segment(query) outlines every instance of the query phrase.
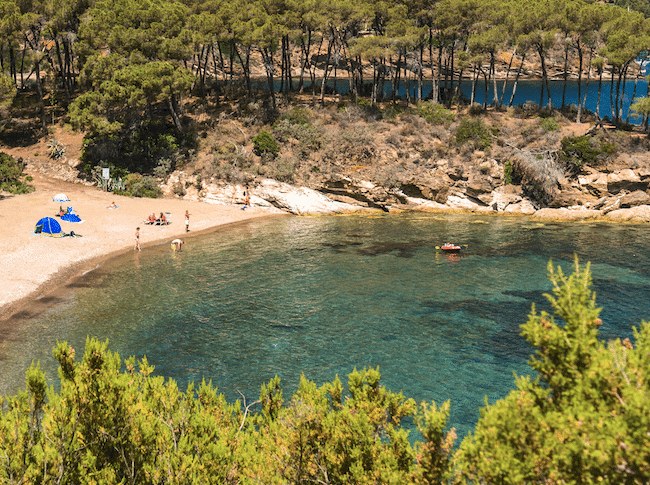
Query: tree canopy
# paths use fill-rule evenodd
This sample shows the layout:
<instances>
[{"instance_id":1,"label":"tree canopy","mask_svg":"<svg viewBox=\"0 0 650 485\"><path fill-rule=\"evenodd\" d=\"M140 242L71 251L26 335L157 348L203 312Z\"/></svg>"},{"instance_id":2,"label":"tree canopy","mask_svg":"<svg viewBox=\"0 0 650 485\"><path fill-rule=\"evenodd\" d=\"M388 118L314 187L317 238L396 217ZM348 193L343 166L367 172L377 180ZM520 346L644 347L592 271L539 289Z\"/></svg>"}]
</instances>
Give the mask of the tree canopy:
<instances>
[{"instance_id":1,"label":"tree canopy","mask_svg":"<svg viewBox=\"0 0 650 485\"><path fill-rule=\"evenodd\" d=\"M569 70L578 74L580 79L599 58L605 70L613 73L614 117L619 117L627 76L636 75L634 60L650 52L649 21L629 3L633 10L582 0L510 0L506 1L440 0L405 2L401 0L323 3L270 0L238 0L232 2L165 0L49 0L45 2L2 0L0 4L0 69L12 79L17 90L34 81L42 97L62 87L65 93L59 97L64 109L72 101L82 110L90 103L83 96L113 78L118 70L149 63L168 63L175 69L188 69L192 83L183 82L174 88L177 98L194 90L200 97L222 96L225 87L242 81L250 97L253 88L251 61L262 68L271 100L278 90L285 94L305 86L305 75L309 75L313 92L319 91L323 102L326 82L316 85L316 68L325 81L343 71L354 99L372 92L371 103L386 93L380 88L386 81L393 87L392 98L400 81L407 83L406 98L421 99L423 83L432 83L435 103L461 76L477 79L480 75L493 84L496 105L504 98L498 94L494 75L497 64L514 78L525 58L538 58L545 86L549 78L550 51L564 51L564 80ZM132 102L150 102L146 92L133 83L123 86ZM106 117L110 126L120 114L106 107L105 112L92 115ZM511 51L510 60L505 64L499 54ZM548 99L543 87L539 100ZM373 72L372 80L364 78L366 72ZM168 98L156 100L168 105ZM369 81L372 89L363 87Z\"/></svg>"}]
</instances>

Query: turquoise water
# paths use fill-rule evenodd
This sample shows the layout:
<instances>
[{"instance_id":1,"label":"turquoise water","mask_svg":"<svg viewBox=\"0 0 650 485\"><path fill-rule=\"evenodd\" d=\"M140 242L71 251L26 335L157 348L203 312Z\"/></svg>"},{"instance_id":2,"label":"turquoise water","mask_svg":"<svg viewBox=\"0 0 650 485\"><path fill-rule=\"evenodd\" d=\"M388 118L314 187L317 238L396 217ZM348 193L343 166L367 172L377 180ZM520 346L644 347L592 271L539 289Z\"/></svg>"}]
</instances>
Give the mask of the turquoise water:
<instances>
[{"instance_id":1,"label":"turquoise water","mask_svg":"<svg viewBox=\"0 0 650 485\"><path fill-rule=\"evenodd\" d=\"M343 379L356 367L379 366L385 386L421 401L452 402L451 424L463 435L474 426L486 396L491 403L513 388L513 373L531 373L526 363L532 349L518 334L534 302L539 310L548 308L543 294L551 289L545 273L550 258L570 273L575 253L583 261L591 261L598 304L603 307L602 338L632 337L632 326L649 317L650 273L647 226L633 225L542 223L524 218L419 215L360 217L281 218L258 221L188 240L182 253L171 255L167 244L142 253L128 254L76 281L73 290L38 317L25 322L0 344L0 393L14 392L23 385L24 373L32 358L40 360L52 383L57 371L50 353L57 339L66 340L81 352L87 335L110 340L110 347L124 357L146 355L158 374L177 379L183 389L189 381L209 379L232 401L244 395L249 402L257 398L261 384L278 374L282 379L285 398L296 389L301 372L320 385L338 375ZM435 248L448 240L468 246L459 256L444 255Z\"/></svg>"}]
</instances>

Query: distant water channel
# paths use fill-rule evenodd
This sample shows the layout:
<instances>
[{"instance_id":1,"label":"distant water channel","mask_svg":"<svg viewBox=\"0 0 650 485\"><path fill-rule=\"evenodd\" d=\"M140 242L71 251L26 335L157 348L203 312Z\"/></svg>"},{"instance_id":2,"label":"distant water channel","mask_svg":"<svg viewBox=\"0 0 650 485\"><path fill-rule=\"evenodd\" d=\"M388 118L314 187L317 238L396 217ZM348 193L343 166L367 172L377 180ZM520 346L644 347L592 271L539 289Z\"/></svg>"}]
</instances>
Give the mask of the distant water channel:
<instances>
[{"instance_id":1,"label":"distant water channel","mask_svg":"<svg viewBox=\"0 0 650 485\"><path fill-rule=\"evenodd\" d=\"M602 338L632 337L632 327L650 317L650 259L648 226L538 222L523 217L405 215L286 218L257 221L190 240L181 254L170 254L167 244L142 253L126 255L86 275L67 296L37 318L25 322L0 344L0 393L15 392L24 385L24 373L32 358L40 360L52 383L57 372L51 353L57 339L69 341L81 353L87 335L110 341L110 348L124 357L146 355L158 374L178 380L182 389L190 382L208 378L232 401L245 395L249 402L257 398L261 384L277 374L281 377L286 398L296 390L301 372L319 385L339 375L344 382L353 369L379 365L384 386L420 401L452 402L451 423L463 437L475 424L486 396L492 403L513 389L513 374L531 373L526 362L532 350L518 333L534 302L538 309L549 309L543 294L551 289L545 272L550 258L570 273L575 253L583 262L591 261L598 304L603 307ZM447 241L468 245L459 256L441 254L435 247Z\"/></svg>"},{"instance_id":2,"label":"distant water channel","mask_svg":"<svg viewBox=\"0 0 650 485\"><path fill-rule=\"evenodd\" d=\"M580 98L583 98L585 109L604 118L612 119L612 96L609 79L603 80L599 97L598 80L591 79L589 83L583 78L579 92L577 80L568 80L565 87L564 80L549 80L549 86L553 107L560 108L564 97L564 105L577 107ZM629 111L630 106L636 99L648 96L648 81L642 76L637 79L629 79L621 86L622 108L622 120L634 124L640 124L642 118ZM516 85L513 107L532 103L543 106L548 106L548 93L542 99L542 80L519 80ZM474 103L483 104L487 98L487 105L494 104L494 88L491 82L486 88L485 81L481 80L476 83ZM516 83L511 79L505 85L503 80L497 81L497 93L504 106L508 106ZM417 83L412 81L408 85L402 81L397 87L396 97L404 99L408 90L411 100L417 99ZM331 79L328 83L329 88L339 94L346 94L350 91L348 78L338 78L335 84ZM465 79L461 84L462 95L468 102L471 98L473 82ZM432 91L431 79L423 81L422 98L429 99ZM389 100L392 95L392 86L387 81L384 85L383 95ZM261 81L255 85L261 89L266 89L266 84ZM304 91L311 92L311 83ZM276 90L281 87L278 80ZM316 91L320 94L320 83Z\"/></svg>"}]
</instances>

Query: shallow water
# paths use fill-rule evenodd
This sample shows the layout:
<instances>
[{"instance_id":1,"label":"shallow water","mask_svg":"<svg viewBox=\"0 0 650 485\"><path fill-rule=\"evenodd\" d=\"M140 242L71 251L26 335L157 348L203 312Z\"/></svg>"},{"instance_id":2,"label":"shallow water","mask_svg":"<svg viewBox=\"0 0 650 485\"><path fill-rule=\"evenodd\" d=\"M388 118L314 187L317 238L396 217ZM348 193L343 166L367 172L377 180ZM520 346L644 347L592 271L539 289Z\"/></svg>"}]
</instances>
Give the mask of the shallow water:
<instances>
[{"instance_id":1,"label":"shallow water","mask_svg":"<svg viewBox=\"0 0 650 485\"><path fill-rule=\"evenodd\" d=\"M110 340L110 348L124 357L146 355L158 374L178 380L183 389L188 382L209 379L230 399L256 400L262 383L279 374L286 398L296 389L301 372L320 385L339 375L343 381L355 367L380 366L384 385L418 401L452 401L451 424L463 435L474 426L486 396L490 402L506 395L513 386L513 373L531 373L526 363L532 349L518 334L534 302L538 309L549 309L543 294L551 289L546 274L549 258L571 273L574 253L583 261L591 261L598 305L603 306L602 338L632 337L632 327L648 317L647 301L650 296L650 263L646 225L543 223L524 218L412 215L287 218L255 221L224 231L189 240L181 254L170 254L166 245L150 252L125 255L76 282L74 290L42 315L25 323L0 344L0 394L23 388L24 372L33 358L39 360L54 384L57 370L51 354L57 339L69 341L80 352L88 335ZM460 255L450 256L435 249L447 240L467 245Z\"/></svg>"}]
</instances>

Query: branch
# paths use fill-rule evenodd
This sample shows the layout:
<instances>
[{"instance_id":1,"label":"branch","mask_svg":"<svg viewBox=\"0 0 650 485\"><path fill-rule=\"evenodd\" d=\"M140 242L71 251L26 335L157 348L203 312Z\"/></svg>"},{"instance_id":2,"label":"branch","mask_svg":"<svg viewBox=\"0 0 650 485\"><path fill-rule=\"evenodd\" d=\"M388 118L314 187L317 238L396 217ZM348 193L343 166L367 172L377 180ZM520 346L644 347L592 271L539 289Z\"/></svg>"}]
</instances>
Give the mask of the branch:
<instances>
[{"instance_id":1,"label":"branch","mask_svg":"<svg viewBox=\"0 0 650 485\"><path fill-rule=\"evenodd\" d=\"M242 392L237 389L237 392L242 396L244 403L245 409L244 416L242 420L241 424L237 432L241 431L245 422L246 417L251 406L252 406L261 402L260 400L257 400L248 405L246 405L246 399Z\"/></svg>"}]
</instances>

